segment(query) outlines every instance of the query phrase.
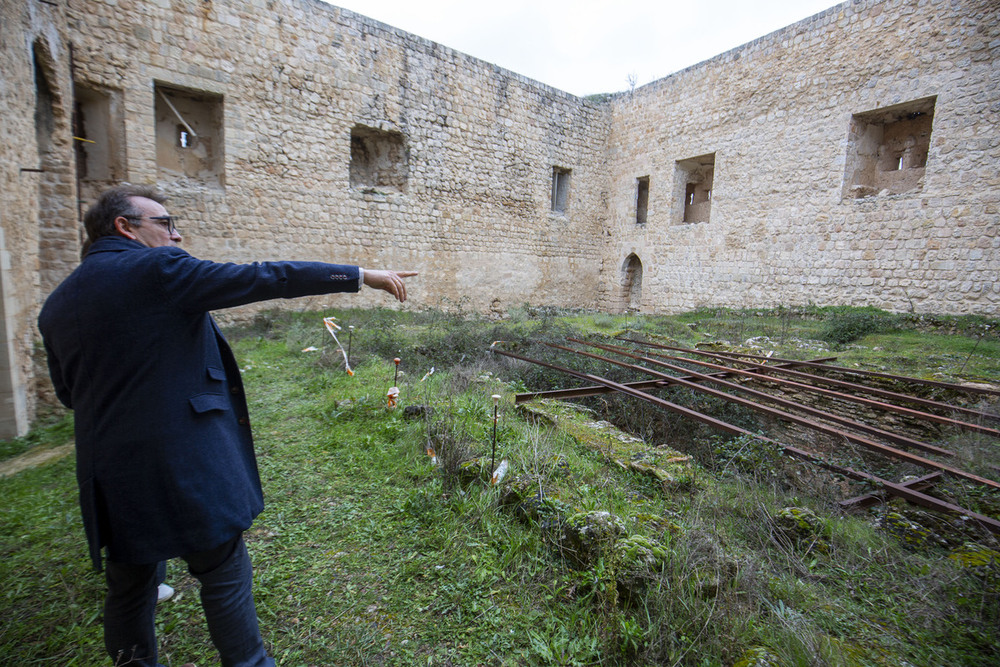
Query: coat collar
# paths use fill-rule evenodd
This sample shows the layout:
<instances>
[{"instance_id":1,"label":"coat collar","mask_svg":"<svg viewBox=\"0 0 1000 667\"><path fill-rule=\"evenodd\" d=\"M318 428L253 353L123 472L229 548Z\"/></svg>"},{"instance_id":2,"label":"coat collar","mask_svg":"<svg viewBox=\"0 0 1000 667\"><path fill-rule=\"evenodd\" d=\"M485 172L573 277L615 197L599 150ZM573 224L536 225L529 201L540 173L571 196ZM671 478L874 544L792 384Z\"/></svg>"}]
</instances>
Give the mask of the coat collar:
<instances>
[{"instance_id":1,"label":"coat collar","mask_svg":"<svg viewBox=\"0 0 1000 667\"><path fill-rule=\"evenodd\" d=\"M147 247L136 241L117 235L112 236L104 236L97 239L90 247L87 252L87 256L105 252L119 252L127 250L144 249Z\"/></svg>"}]
</instances>

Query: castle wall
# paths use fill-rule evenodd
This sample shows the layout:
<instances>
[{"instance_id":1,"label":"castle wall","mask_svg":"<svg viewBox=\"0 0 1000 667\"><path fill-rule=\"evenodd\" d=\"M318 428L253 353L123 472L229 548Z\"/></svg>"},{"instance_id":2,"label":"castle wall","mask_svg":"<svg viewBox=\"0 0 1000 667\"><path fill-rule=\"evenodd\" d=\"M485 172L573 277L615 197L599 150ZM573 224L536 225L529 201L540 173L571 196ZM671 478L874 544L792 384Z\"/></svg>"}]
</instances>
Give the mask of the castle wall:
<instances>
[{"instance_id":1,"label":"castle wall","mask_svg":"<svg viewBox=\"0 0 1000 667\"><path fill-rule=\"evenodd\" d=\"M703 305L759 307L810 303L868 305L899 311L1000 314L1000 131L1000 8L995 1L931 2L865 0L844 4L615 99L609 147L610 234L604 259L602 307L622 308L627 258L634 254L642 264L642 311L677 311ZM692 211L695 222L683 222L691 160L707 156L714 161L709 212ZM646 224L636 223L636 179L649 176Z\"/></svg>"}]
</instances>

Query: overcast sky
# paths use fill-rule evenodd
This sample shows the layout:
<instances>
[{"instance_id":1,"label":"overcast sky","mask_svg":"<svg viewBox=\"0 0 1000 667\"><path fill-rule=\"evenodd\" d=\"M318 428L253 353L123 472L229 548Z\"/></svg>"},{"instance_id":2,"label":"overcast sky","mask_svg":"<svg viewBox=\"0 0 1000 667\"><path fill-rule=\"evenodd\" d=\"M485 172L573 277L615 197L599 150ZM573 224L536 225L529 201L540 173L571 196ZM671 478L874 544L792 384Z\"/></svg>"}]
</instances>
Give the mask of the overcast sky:
<instances>
[{"instance_id":1,"label":"overcast sky","mask_svg":"<svg viewBox=\"0 0 1000 667\"><path fill-rule=\"evenodd\" d=\"M632 79L639 87L839 4L831 0L505 0L494 2L465 0L343 0L330 2L579 96L627 90Z\"/></svg>"}]
</instances>

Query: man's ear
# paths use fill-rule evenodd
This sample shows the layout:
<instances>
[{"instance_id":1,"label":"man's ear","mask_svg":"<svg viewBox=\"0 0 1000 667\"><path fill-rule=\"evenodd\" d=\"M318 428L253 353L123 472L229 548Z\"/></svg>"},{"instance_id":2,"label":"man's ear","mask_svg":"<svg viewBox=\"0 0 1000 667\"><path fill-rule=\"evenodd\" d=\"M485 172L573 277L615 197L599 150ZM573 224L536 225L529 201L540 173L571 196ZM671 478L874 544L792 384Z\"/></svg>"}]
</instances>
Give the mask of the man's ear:
<instances>
[{"instance_id":1,"label":"man's ear","mask_svg":"<svg viewBox=\"0 0 1000 667\"><path fill-rule=\"evenodd\" d=\"M135 241L138 237L131 230L131 226L129 220L123 216L117 216L114 221L114 225L118 233L122 236Z\"/></svg>"}]
</instances>

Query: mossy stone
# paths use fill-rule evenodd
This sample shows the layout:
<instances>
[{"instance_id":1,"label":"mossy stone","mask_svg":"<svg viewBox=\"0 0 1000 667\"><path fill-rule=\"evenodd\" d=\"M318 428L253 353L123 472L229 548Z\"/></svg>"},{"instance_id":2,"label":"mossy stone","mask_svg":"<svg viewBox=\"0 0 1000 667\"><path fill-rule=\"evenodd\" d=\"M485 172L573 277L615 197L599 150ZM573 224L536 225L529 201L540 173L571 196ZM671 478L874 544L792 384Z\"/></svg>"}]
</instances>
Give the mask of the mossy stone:
<instances>
[{"instance_id":1,"label":"mossy stone","mask_svg":"<svg viewBox=\"0 0 1000 667\"><path fill-rule=\"evenodd\" d=\"M771 650L766 647L759 646L748 649L733 665L733 667L778 667L780 660Z\"/></svg>"},{"instance_id":2,"label":"mossy stone","mask_svg":"<svg viewBox=\"0 0 1000 667\"><path fill-rule=\"evenodd\" d=\"M615 542L612 548L610 561L614 572L620 601L626 604L642 599L650 582L663 568L669 555L665 547L656 540L641 535L633 535L621 539Z\"/></svg>"},{"instance_id":3,"label":"mossy stone","mask_svg":"<svg viewBox=\"0 0 1000 667\"><path fill-rule=\"evenodd\" d=\"M776 527L793 543L797 545L805 545L807 552L816 551L823 553L828 553L829 549L826 539L830 533L825 521L808 508L796 507L785 507L778 511L772 519Z\"/></svg>"},{"instance_id":4,"label":"mossy stone","mask_svg":"<svg viewBox=\"0 0 1000 667\"><path fill-rule=\"evenodd\" d=\"M621 518L607 511L592 511L572 514L567 517L557 538L560 549L571 561L585 568L596 562L597 558L609 552L615 541L627 531Z\"/></svg>"}]
</instances>

